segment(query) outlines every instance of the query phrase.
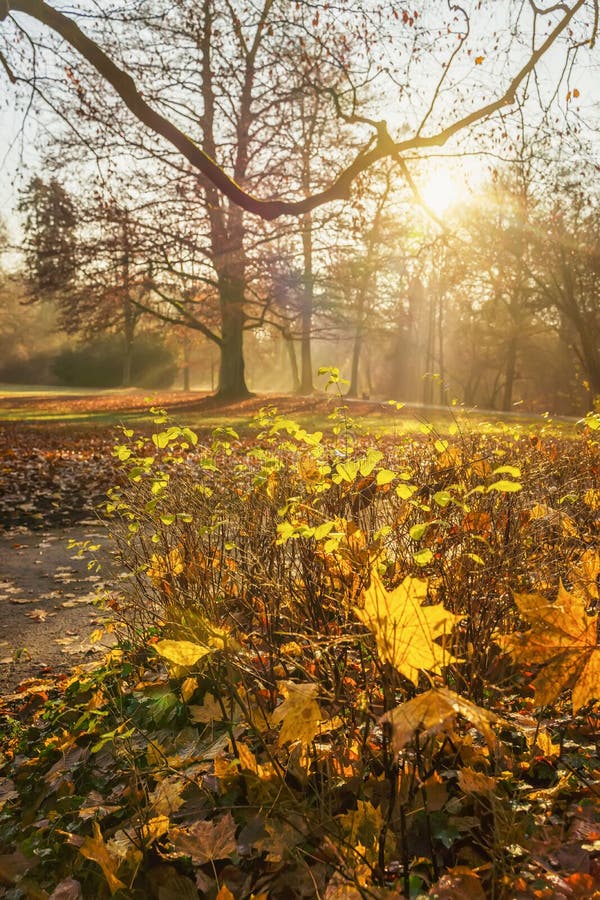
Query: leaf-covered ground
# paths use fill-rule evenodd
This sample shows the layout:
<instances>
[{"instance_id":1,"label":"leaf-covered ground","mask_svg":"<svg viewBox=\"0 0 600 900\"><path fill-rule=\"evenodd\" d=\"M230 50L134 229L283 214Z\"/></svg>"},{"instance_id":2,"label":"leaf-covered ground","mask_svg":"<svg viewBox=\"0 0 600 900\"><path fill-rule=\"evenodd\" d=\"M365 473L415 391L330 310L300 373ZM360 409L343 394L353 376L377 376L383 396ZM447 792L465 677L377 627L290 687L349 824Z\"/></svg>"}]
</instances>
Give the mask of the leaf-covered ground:
<instances>
[{"instance_id":1,"label":"leaf-covered ground","mask_svg":"<svg viewBox=\"0 0 600 900\"><path fill-rule=\"evenodd\" d=\"M600 773L598 628L600 421L592 416L574 439L524 427L404 434L377 438L363 433L345 410L333 417L330 437L300 426L287 414L261 413L242 439L224 426L212 437L157 420L154 433L124 433L112 458L100 433L70 456L68 438L49 435L61 477L49 477L43 463L44 446L37 431L29 454L7 456L7 489L31 497L26 528L53 514L51 495L76 519L112 479L119 485L109 499L110 530L127 576L110 602L122 644L98 667L80 666L69 676L51 674L4 698L0 782L0 895L9 898L262 898L495 898L502 899L600 897ZM95 453L100 474L86 492Z\"/></svg>"}]
</instances>

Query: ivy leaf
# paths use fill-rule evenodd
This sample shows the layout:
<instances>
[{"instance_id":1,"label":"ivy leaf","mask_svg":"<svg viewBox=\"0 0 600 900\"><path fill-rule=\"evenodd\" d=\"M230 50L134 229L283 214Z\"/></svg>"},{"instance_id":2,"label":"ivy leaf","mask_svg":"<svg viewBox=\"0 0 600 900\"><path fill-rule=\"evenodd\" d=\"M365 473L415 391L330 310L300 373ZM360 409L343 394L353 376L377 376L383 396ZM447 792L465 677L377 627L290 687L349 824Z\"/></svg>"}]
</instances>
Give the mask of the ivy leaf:
<instances>
[{"instance_id":1,"label":"ivy leaf","mask_svg":"<svg viewBox=\"0 0 600 900\"><path fill-rule=\"evenodd\" d=\"M552 603L539 594L515 594L515 601L521 615L532 627L527 631L499 637L498 643L512 658L515 662L542 667L534 682L536 706L545 706L553 703L565 688L572 687L572 703L574 713L594 700L600 698L600 648L597 641L598 633L598 616L587 616L584 598L577 592L569 593L561 583L557 599Z\"/></svg>"},{"instance_id":2,"label":"ivy leaf","mask_svg":"<svg viewBox=\"0 0 600 900\"><path fill-rule=\"evenodd\" d=\"M449 632L461 619L444 608L442 604L423 606L427 593L427 580L407 576L393 592L388 592L376 573L372 570L370 585L363 593L363 605L356 608L357 617L374 635L380 660L391 664L416 685L420 671L441 672L441 667L457 660L435 640Z\"/></svg>"},{"instance_id":3,"label":"ivy leaf","mask_svg":"<svg viewBox=\"0 0 600 900\"><path fill-rule=\"evenodd\" d=\"M101 867L112 895L118 890L124 889L125 885L115 874L119 864L119 860L110 852L105 843L98 822L93 823L94 836L86 838L79 851L83 856L95 862Z\"/></svg>"},{"instance_id":4,"label":"ivy leaf","mask_svg":"<svg viewBox=\"0 0 600 900\"><path fill-rule=\"evenodd\" d=\"M445 687L430 689L385 714L380 721L390 723L392 730L392 741L394 750L399 753L414 737L416 732L431 735L447 729L452 725L457 715L461 715L469 721L479 730L490 744L495 743L495 735L491 728L493 722L500 721L498 717L480 707Z\"/></svg>"},{"instance_id":5,"label":"ivy leaf","mask_svg":"<svg viewBox=\"0 0 600 900\"><path fill-rule=\"evenodd\" d=\"M282 723L278 741L281 746L287 742L298 741L304 744L310 744L316 733L323 716L315 698L319 690L319 685L311 683L296 683L288 681L278 683L278 688L285 698L283 703L275 709L271 717L272 724Z\"/></svg>"}]
</instances>

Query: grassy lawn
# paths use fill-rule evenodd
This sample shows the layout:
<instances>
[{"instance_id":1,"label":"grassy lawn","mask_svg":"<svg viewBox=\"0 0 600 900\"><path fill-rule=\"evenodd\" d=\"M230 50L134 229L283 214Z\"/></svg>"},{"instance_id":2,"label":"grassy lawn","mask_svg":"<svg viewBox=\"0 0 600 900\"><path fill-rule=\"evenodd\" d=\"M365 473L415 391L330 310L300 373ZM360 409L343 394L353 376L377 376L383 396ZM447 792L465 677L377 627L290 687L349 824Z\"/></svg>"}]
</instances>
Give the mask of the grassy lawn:
<instances>
[{"instance_id":1,"label":"grassy lawn","mask_svg":"<svg viewBox=\"0 0 600 900\"><path fill-rule=\"evenodd\" d=\"M0 423L70 427L109 427L124 424L140 426L152 425L155 415L149 411L151 407L164 408L175 421L203 432L219 427L231 427L241 433L246 433L251 419L261 407L273 406L309 430L331 431L332 425L331 414L336 407L347 406L347 418L374 435L388 435L436 431L440 435L452 433L457 429L489 433L506 432L571 436L576 429L576 419L518 412L506 414L475 409L428 407L408 403L399 409L383 401L345 401L340 397L322 392L306 398L279 394L260 394L238 403L220 403L204 392L162 391L157 392L135 389L100 390L22 385L0 385Z\"/></svg>"}]
</instances>

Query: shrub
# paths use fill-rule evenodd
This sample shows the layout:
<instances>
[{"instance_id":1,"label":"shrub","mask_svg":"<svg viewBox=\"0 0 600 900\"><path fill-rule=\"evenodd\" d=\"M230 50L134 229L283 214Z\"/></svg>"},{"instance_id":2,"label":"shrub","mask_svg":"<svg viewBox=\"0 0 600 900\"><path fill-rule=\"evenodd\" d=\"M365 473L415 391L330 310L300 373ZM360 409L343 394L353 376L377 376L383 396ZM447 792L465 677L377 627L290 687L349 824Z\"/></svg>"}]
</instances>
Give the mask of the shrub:
<instances>
[{"instance_id":1,"label":"shrub","mask_svg":"<svg viewBox=\"0 0 600 900\"><path fill-rule=\"evenodd\" d=\"M125 348L123 338L117 335L107 335L81 346L64 350L54 361L53 371L63 384L84 387L118 387L122 382L122 378ZM132 354L132 383L140 387L153 388L166 388L172 384L177 373L177 363L173 352L165 346L159 337L148 334L142 334L135 339Z\"/></svg>"},{"instance_id":2,"label":"shrub","mask_svg":"<svg viewBox=\"0 0 600 900\"><path fill-rule=\"evenodd\" d=\"M598 472L600 456L593 418L577 442L510 430L455 431L443 438L428 427L419 435L375 438L361 433L343 410L333 418L331 439L266 409L254 421L254 439L242 439L231 429L218 429L206 445L189 428L166 424L150 438L127 431L114 453L123 466L121 484L112 491L107 510L124 576L122 595L110 597L111 612L120 620L121 643L101 672L75 674L61 699L44 707L51 733L35 733L36 756L23 762L20 732L10 738L15 761L4 795L23 804L23 823L6 814L13 835L26 831L24 847L46 861L51 855L65 878L76 870L87 896L159 896L257 897L495 897L556 896L555 854L569 828L569 855L577 869L559 874L567 893L593 894L593 875L578 871L598 806L594 789L600 762L593 741L595 684L584 671L597 672L596 619L590 615L598 601ZM44 767L44 793L31 773Z\"/></svg>"}]
</instances>

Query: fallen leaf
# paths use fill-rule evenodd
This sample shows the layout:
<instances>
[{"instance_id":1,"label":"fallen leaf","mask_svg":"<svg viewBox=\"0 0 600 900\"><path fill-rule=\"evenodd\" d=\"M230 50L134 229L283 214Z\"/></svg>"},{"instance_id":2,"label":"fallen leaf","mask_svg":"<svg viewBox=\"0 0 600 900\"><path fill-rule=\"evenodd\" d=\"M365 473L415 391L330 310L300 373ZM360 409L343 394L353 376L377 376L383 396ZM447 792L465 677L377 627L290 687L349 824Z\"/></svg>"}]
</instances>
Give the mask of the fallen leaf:
<instances>
[{"instance_id":1,"label":"fallen leaf","mask_svg":"<svg viewBox=\"0 0 600 900\"><path fill-rule=\"evenodd\" d=\"M191 858L194 865L202 865L208 862L227 858L237 851L237 844L235 839L236 825L232 815L228 812L218 820L197 821L187 829L172 828L168 833L176 851Z\"/></svg>"},{"instance_id":2,"label":"fallen leaf","mask_svg":"<svg viewBox=\"0 0 600 900\"><path fill-rule=\"evenodd\" d=\"M50 896L48 900L82 900L83 896L80 883L76 880L72 878L68 878L59 883Z\"/></svg>"},{"instance_id":3,"label":"fallen leaf","mask_svg":"<svg viewBox=\"0 0 600 900\"><path fill-rule=\"evenodd\" d=\"M467 794L478 793L486 794L493 793L497 786L497 780L473 769L471 767L465 766L458 771L458 784L462 791Z\"/></svg>"},{"instance_id":4,"label":"fallen leaf","mask_svg":"<svg viewBox=\"0 0 600 900\"><path fill-rule=\"evenodd\" d=\"M18 850L13 853L0 855L0 884L11 885L34 866L38 862L27 857L20 851Z\"/></svg>"},{"instance_id":5,"label":"fallen leaf","mask_svg":"<svg viewBox=\"0 0 600 900\"><path fill-rule=\"evenodd\" d=\"M44 622L48 616L52 617L56 613L49 613L42 609L36 609L25 613L25 616L32 619L36 621Z\"/></svg>"},{"instance_id":6,"label":"fallen leaf","mask_svg":"<svg viewBox=\"0 0 600 900\"><path fill-rule=\"evenodd\" d=\"M86 838L79 851L83 856L95 862L101 867L109 887L111 893L115 893L118 889L124 889L125 885L115 874L119 864L118 858L110 852L105 843L98 822L93 823L94 836Z\"/></svg>"},{"instance_id":7,"label":"fallen leaf","mask_svg":"<svg viewBox=\"0 0 600 900\"><path fill-rule=\"evenodd\" d=\"M226 885L222 885L217 895L216 896L216 900L235 900L235 897Z\"/></svg>"},{"instance_id":8,"label":"fallen leaf","mask_svg":"<svg viewBox=\"0 0 600 900\"><path fill-rule=\"evenodd\" d=\"M433 734L448 728L459 714L465 718L480 731L490 744L495 743L495 736L490 724L500 719L494 715L445 687L440 687L427 691L386 713L379 721L390 722L392 729L392 741L394 750L398 752L411 741L417 731L426 735Z\"/></svg>"},{"instance_id":9,"label":"fallen leaf","mask_svg":"<svg viewBox=\"0 0 600 900\"><path fill-rule=\"evenodd\" d=\"M278 682L278 688L285 698L283 703L276 708L272 715L271 720L274 725L282 723L278 741L281 746L287 742L299 741L304 744L310 744L318 730L320 721L323 717L320 709L315 699L319 690L319 685L312 683L296 683L289 681Z\"/></svg>"},{"instance_id":10,"label":"fallen leaf","mask_svg":"<svg viewBox=\"0 0 600 900\"><path fill-rule=\"evenodd\" d=\"M149 795L149 801L153 808L155 814L168 816L177 811L184 803L181 794L186 786L186 782L181 778L177 776L170 776L161 781L154 790Z\"/></svg>"},{"instance_id":11,"label":"fallen leaf","mask_svg":"<svg viewBox=\"0 0 600 900\"><path fill-rule=\"evenodd\" d=\"M427 896L435 900L463 900L467 897L471 900L485 900L485 894L479 876L466 866L457 866L448 870L431 889Z\"/></svg>"}]
</instances>

